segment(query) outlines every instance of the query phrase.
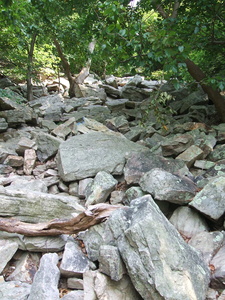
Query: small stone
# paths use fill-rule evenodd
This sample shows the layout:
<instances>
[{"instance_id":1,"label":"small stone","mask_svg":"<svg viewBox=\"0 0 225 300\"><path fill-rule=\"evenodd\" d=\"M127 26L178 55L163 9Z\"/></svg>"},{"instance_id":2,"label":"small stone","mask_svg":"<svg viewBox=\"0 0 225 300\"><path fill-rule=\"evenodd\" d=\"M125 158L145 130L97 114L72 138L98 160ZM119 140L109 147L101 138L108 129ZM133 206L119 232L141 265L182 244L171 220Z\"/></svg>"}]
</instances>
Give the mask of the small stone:
<instances>
[{"instance_id":1,"label":"small stone","mask_svg":"<svg viewBox=\"0 0 225 300\"><path fill-rule=\"evenodd\" d=\"M6 164L12 167L19 167L23 166L24 162L24 158L20 156L12 155L8 155L4 162Z\"/></svg>"},{"instance_id":2,"label":"small stone","mask_svg":"<svg viewBox=\"0 0 225 300\"><path fill-rule=\"evenodd\" d=\"M79 181L78 196L81 198L85 198L86 192L86 190L87 186L93 182L93 178L86 178L84 179L83 179Z\"/></svg>"},{"instance_id":3,"label":"small stone","mask_svg":"<svg viewBox=\"0 0 225 300\"><path fill-rule=\"evenodd\" d=\"M67 283L68 288L72 289L83 290L84 286L83 288L83 279L80 279L72 277L73 278L68 278Z\"/></svg>"},{"instance_id":4,"label":"small stone","mask_svg":"<svg viewBox=\"0 0 225 300\"><path fill-rule=\"evenodd\" d=\"M0 273L1 273L7 264L11 259L16 252L18 248L18 244L9 240L0 240L0 258L1 256L0 265Z\"/></svg>"},{"instance_id":5,"label":"small stone","mask_svg":"<svg viewBox=\"0 0 225 300\"><path fill-rule=\"evenodd\" d=\"M25 174L27 175L31 175L35 166L36 160L37 159L35 150L33 149L26 149L24 152L24 165L23 169Z\"/></svg>"},{"instance_id":6,"label":"small stone","mask_svg":"<svg viewBox=\"0 0 225 300\"><path fill-rule=\"evenodd\" d=\"M182 153L176 157L176 159L181 160L183 160L187 165L189 169L192 165L193 165L195 161L200 159L204 157L203 156L204 152L198 147L194 145L192 145Z\"/></svg>"},{"instance_id":7,"label":"small stone","mask_svg":"<svg viewBox=\"0 0 225 300\"><path fill-rule=\"evenodd\" d=\"M73 182L69 184L69 194L73 196L78 196L78 182ZM84 195L83 196L84 198Z\"/></svg>"}]
</instances>

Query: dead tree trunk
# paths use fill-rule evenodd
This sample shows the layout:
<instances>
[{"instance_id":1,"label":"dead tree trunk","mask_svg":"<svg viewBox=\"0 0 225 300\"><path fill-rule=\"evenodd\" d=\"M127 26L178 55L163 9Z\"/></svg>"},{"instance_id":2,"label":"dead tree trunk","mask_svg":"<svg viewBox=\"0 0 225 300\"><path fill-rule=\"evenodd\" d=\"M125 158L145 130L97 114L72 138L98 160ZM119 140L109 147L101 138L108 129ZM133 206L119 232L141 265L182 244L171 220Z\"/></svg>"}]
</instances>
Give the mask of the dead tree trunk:
<instances>
[{"instance_id":1,"label":"dead tree trunk","mask_svg":"<svg viewBox=\"0 0 225 300\"><path fill-rule=\"evenodd\" d=\"M5 231L11 233L16 233L21 234L27 236L55 236L63 234L76 234L89 228L94 225L98 224L105 221L110 215L113 211L122 207L120 206L105 204L101 204L90 206L89 209L81 213L77 216L68 220L55 219L51 221L44 223L33 224L29 223L22 222L15 219L11 219L3 218L0 219L0 230Z\"/></svg>"},{"instance_id":2,"label":"dead tree trunk","mask_svg":"<svg viewBox=\"0 0 225 300\"><path fill-rule=\"evenodd\" d=\"M28 46L28 58L27 75L27 100L29 101L33 100L33 95L32 80L33 62L33 58L34 48L37 36L37 33L34 33L32 37L30 46Z\"/></svg>"},{"instance_id":3,"label":"dead tree trunk","mask_svg":"<svg viewBox=\"0 0 225 300\"><path fill-rule=\"evenodd\" d=\"M204 83L204 78L205 80L206 76L202 70L192 61L189 59L188 58L185 62L187 66L188 71L193 78L199 83L204 91L208 96L210 100L212 100L214 104L218 114L222 122L225 122L225 100L218 90L216 90L209 86Z\"/></svg>"},{"instance_id":4,"label":"dead tree trunk","mask_svg":"<svg viewBox=\"0 0 225 300\"><path fill-rule=\"evenodd\" d=\"M69 63L67 59L64 54L60 44L57 39L54 38L54 43L58 52L59 56L61 60L64 71L69 81L70 85L69 90L69 94L70 98L75 97L76 97L77 94L79 90L79 85L80 83L81 85L88 76L90 71L91 61L91 56L94 50L96 42L93 40L89 45L89 50L90 56L87 61L86 66L84 66L80 72L76 77L72 76L72 75Z\"/></svg>"}]
</instances>

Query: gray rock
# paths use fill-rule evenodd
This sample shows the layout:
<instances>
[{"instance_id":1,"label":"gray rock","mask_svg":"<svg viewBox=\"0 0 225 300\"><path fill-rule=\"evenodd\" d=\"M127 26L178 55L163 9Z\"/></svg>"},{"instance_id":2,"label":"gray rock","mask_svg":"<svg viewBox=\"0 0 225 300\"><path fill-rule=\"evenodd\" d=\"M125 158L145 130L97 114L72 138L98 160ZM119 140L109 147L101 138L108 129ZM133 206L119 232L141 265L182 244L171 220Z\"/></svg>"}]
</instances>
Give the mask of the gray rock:
<instances>
[{"instance_id":1,"label":"gray rock","mask_svg":"<svg viewBox=\"0 0 225 300\"><path fill-rule=\"evenodd\" d=\"M119 116L117 117L116 117L112 119L106 120L106 123L107 127L111 129L111 130L118 131L124 134L125 133L129 130L129 123L126 118L125 116Z\"/></svg>"},{"instance_id":2,"label":"gray rock","mask_svg":"<svg viewBox=\"0 0 225 300\"><path fill-rule=\"evenodd\" d=\"M52 132L53 134L59 138L62 138L64 141L69 134L73 135L77 134L77 132L76 121L74 117L72 117L62 124L58 125Z\"/></svg>"},{"instance_id":3,"label":"gray rock","mask_svg":"<svg viewBox=\"0 0 225 300\"><path fill-rule=\"evenodd\" d=\"M9 79L5 77L4 77L0 79L0 88L3 89L10 86L14 86L14 82L13 84L12 81Z\"/></svg>"},{"instance_id":4,"label":"gray rock","mask_svg":"<svg viewBox=\"0 0 225 300\"><path fill-rule=\"evenodd\" d=\"M17 281L24 282L32 284L34 276L37 271L41 257L40 254L23 252L21 252L14 256L15 263L14 264L15 270L7 277L7 281Z\"/></svg>"},{"instance_id":5,"label":"gray rock","mask_svg":"<svg viewBox=\"0 0 225 300\"><path fill-rule=\"evenodd\" d=\"M78 193L78 196L81 198L85 198L86 193L86 189L88 185L92 183L94 179L92 178L86 178L79 181Z\"/></svg>"},{"instance_id":6,"label":"gray rock","mask_svg":"<svg viewBox=\"0 0 225 300\"><path fill-rule=\"evenodd\" d=\"M214 164L211 168L207 170L204 174L205 177L209 178L217 176L224 176L225 174L225 160L221 160L215 163L213 162L207 162L210 163Z\"/></svg>"},{"instance_id":7,"label":"gray rock","mask_svg":"<svg viewBox=\"0 0 225 300\"><path fill-rule=\"evenodd\" d=\"M109 109L110 109L112 113L116 112L120 112L125 108L126 104L129 100L127 99L108 99L105 104L106 104Z\"/></svg>"},{"instance_id":8,"label":"gray rock","mask_svg":"<svg viewBox=\"0 0 225 300\"><path fill-rule=\"evenodd\" d=\"M154 89L143 88L139 88L135 86L133 86L126 84L121 90L121 94L122 98L124 98L128 99L132 101L139 102L143 101L145 99L150 96L150 95L153 90Z\"/></svg>"},{"instance_id":9,"label":"gray rock","mask_svg":"<svg viewBox=\"0 0 225 300\"><path fill-rule=\"evenodd\" d=\"M8 126L8 124L4 118L0 118L0 133L5 132L7 130Z\"/></svg>"},{"instance_id":10,"label":"gray rock","mask_svg":"<svg viewBox=\"0 0 225 300\"><path fill-rule=\"evenodd\" d=\"M0 110L3 111L13 110L21 108L21 106L15 101L14 101L7 97L0 97Z\"/></svg>"},{"instance_id":11,"label":"gray rock","mask_svg":"<svg viewBox=\"0 0 225 300\"><path fill-rule=\"evenodd\" d=\"M204 187L194 198L189 204L192 207L196 209L211 219L216 220L217 220L224 214L225 210L225 204L224 200L225 194L225 177L217 177L204 186Z\"/></svg>"},{"instance_id":12,"label":"gray rock","mask_svg":"<svg viewBox=\"0 0 225 300\"><path fill-rule=\"evenodd\" d=\"M186 244L174 227L164 216L154 202L150 195L134 200L131 207L117 210L112 214L108 221L108 225L112 231L120 253L127 268L127 271L135 287L143 299L171 299L175 300L186 299L192 299L205 300L207 290L209 281L209 271L207 265L201 260L196 251Z\"/></svg>"},{"instance_id":13,"label":"gray rock","mask_svg":"<svg viewBox=\"0 0 225 300\"><path fill-rule=\"evenodd\" d=\"M115 205L116 205L123 202L125 194L125 191L121 190L114 190L116 191L112 191L110 197L110 201L109 199L110 204Z\"/></svg>"},{"instance_id":14,"label":"gray rock","mask_svg":"<svg viewBox=\"0 0 225 300\"><path fill-rule=\"evenodd\" d=\"M82 206L77 203L77 199L72 196L66 196L54 195L32 191L15 190L6 188L0 186L1 203L0 210L0 216L8 216L6 217L14 216L18 219L22 221L35 223L47 221L57 218L67 218L72 217L72 213L79 213L84 210Z\"/></svg>"},{"instance_id":15,"label":"gray rock","mask_svg":"<svg viewBox=\"0 0 225 300\"><path fill-rule=\"evenodd\" d=\"M67 238L67 236L65 235L59 235L61 236L57 236L37 237L23 237L23 245L19 245L19 249L26 250L30 252L59 252L63 250L65 246Z\"/></svg>"},{"instance_id":16,"label":"gray rock","mask_svg":"<svg viewBox=\"0 0 225 300\"><path fill-rule=\"evenodd\" d=\"M59 270L57 266L58 262L58 255L55 253L47 253L49 254L44 254L42 258L41 259L39 268L35 275L33 283L31 287L30 296L29 294L28 300L50 300L48 299L55 300L59 300L59 298L58 283L60 274Z\"/></svg>"},{"instance_id":17,"label":"gray rock","mask_svg":"<svg viewBox=\"0 0 225 300\"><path fill-rule=\"evenodd\" d=\"M145 131L142 127L138 126L137 126L130 128L130 129L126 134L125 132L125 137L130 140L134 142L138 141L138 139L139 139L141 135L145 133Z\"/></svg>"},{"instance_id":18,"label":"gray rock","mask_svg":"<svg viewBox=\"0 0 225 300\"><path fill-rule=\"evenodd\" d=\"M86 203L85 205L87 206L99 203L105 202L110 194L113 190L117 184L118 182L112 175L106 172L102 171L98 172L93 181L93 182L88 185L86 189Z\"/></svg>"},{"instance_id":19,"label":"gray rock","mask_svg":"<svg viewBox=\"0 0 225 300\"><path fill-rule=\"evenodd\" d=\"M141 177L147 172L155 168L160 168L166 171L177 174L181 175L188 175L189 171L187 167L184 162L172 159L167 159L161 156L152 154L149 150L145 152L132 154L132 156L128 159L124 169L124 173L125 179L128 184L138 184L140 180Z\"/></svg>"},{"instance_id":20,"label":"gray rock","mask_svg":"<svg viewBox=\"0 0 225 300\"><path fill-rule=\"evenodd\" d=\"M27 300L30 293L31 287L31 285L26 283L22 283L19 281L11 281L7 282L4 282L0 283L0 294L1 300Z\"/></svg>"},{"instance_id":21,"label":"gray rock","mask_svg":"<svg viewBox=\"0 0 225 300\"><path fill-rule=\"evenodd\" d=\"M7 120L8 126L14 128L20 125L27 123L37 123L36 116L31 108L24 106L24 107L17 109L4 111L0 111L0 118L3 118Z\"/></svg>"},{"instance_id":22,"label":"gray rock","mask_svg":"<svg viewBox=\"0 0 225 300\"><path fill-rule=\"evenodd\" d=\"M35 141L31 139L24 136L18 141L18 142L17 146L16 151L19 155L23 155L25 151L25 150L30 149L35 149Z\"/></svg>"},{"instance_id":23,"label":"gray rock","mask_svg":"<svg viewBox=\"0 0 225 300\"><path fill-rule=\"evenodd\" d=\"M192 145L187 149L176 157L176 159L181 160L183 160L187 165L189 169L192 165L193 165L195 161L203 158L204 157L204 153L200 148L195 145Z\"/></svg>"},{"instance_id":24,"label":"gray rock","mask_svg":"<svg viewBox=\"0 0 225 300\"><path fill-rule=\"evenodd\" d=\"M182 177L178 175L174 175L162 169L156 168L144 174L141 178L139 183L143 191L150 193L154 199L168 201L174 203L180 204L184 204L190 202L193 197L196 193L197 188L195 184L189 179L185 177Z\"/></svg>"},{"instance_id":25,"label":"gray rock","mask_svg":"<svg viewBox=\"0 0 225 300\"><path fill-rule=\"evenodd\" d=\"M182 100L182 106L180 110L180 113L183 113L189 111L187 110L193 106L193 105L206 104L208 100L206 95L202 90L198 90L198 91L193 92L187 96L187 97Z\"/></svg>"},{"instance_id":26,"label":"gray rock","mask_svg":"<svg viewBox=\"0 0 225 300\"><path fill-rule=\"evenodd\" d=\"M72 277L67 279L67 284L68 288L72 289L83 290L83 279L75 278L76 277Z\"/></svg>"},{"instance_id":27,"label":"gray rock","mask_svg":"<svg viewBox=\"0 0 225 300\"><path fill-rule=\"evenodd\" d=\"M16 252L18 248L18 244L16 242L8 240L0 240L0 258L1 256L0 265L0 272L1 274L6 265L11 259Z\"/></svg>"},{"instance_id":28,"label":"gray rock","mask_svg":"<svg viewBox=\"0 0 225 300\"><path fill-rule=\"evenodd\" d=\"M20 156L14 155L8 155L4 162L4 164L8 165L12 167L17 167L15 168L23 166L24 160L24 158Z\"/></svg>"},{"instance_id":29,"label":"gray rock","mask_svg":"<svg viewBox=\"0 0 225 300\"><path fill-rule=\"evenodd\" d=\"M67 294L60 299L64 300L84 300L84 292L82 291L77 290L79 291L72 291Z\"/></svg>"},{"instance_id":30,"label":"gray rock","mask_svg":"<svg viewBox=\"0 0 225 300\"><path fill-rule=\"evenodd\" d=\"M112 86L104 84L101 84L100 87L104 89L106 93L107 94L115 97L119 97L121 93L120 90Z\"/></svg>"},{"instance_id":31,"label":"gray rock","mask_svg":"<svg viewBox=\"0 0 225 300\"><path fill-rule=\"evenodd\" d=\"M184 151L190 146L194 144L194 140L192 135L188 134L179 135L179 134L164 140L161 144L162 152L163 156L166 156L177 155Z\"/></svg>"},{"instance_id":32,"label":"gray rock","mask_svg":"<svg viewBox=\"0 0 225 300\"><path fill-rule=\"evenodd\" d=\"M189 244L201 253L206 263L209 264L213 257L223 245L224 241L224 232L215 231L213 232L200 232L195 235L190 239Z\"/></svg>"},{"instance_id":33,"label":"gray rock","mask_svg":"<svg viewBox=\"0 0 225 300\"><path fill-rule=\"evenodd\" d=\"M210 287L214 288L215 289L225 289L225 269L224 265L225 253L225 245L223 245L215 255L212 260L211 259L210 265L213 266L213 271L211 275Z\"/></svg>"},{"instance_id":34,"label":"gray rock","mask_svg":"<svg viewBox=\"0 0 225 300\"><path fill-rule=\"evenodd\" d=\"M122 174L123 169L125 162L125 157L132 152L138 152L146 150L146 148L140 145L138 145L120 136L113 134L108 134L100 132L91 132L91 133L75 136L60 144L58 155L58 168L60 176L64 181L74 181L76 180L94 176L100 171L105 171L112 174L118 175Z\"/></svg>"},{"instance_id":35,"label":"gray rock","mask_svg":"<svg viewBox=\"0 0 225 300\"><path fill-rule=\"evenodd\" d=\"M97 271L88 271L84 273L84 300L95 300L102 299L125 300L140 300L142 299L133 286L128 276L125 275L120 281L113 281L107 276Z\"/></svg>"},{"instance_id":36,"label":"gray rock","mask_svg":"<svg viewBox=\"0 0 225 300\"><path fill-rule=\"evenodd\" d=\"M63 258L60 266L60 270L63 275L67 277L73 276L82 277L82 275L85 271L89 270L89 261L87 257L84 254L79 246L78 242L76 241L72 238L68 238L63 255Z\"/></svg>"},{"instance_id":37,"label":"gray rock","mask_svg":"<svg viewBox=\"0 0 225 300\"><path fill-rule=\"evenodd\" d=\"M206 296L206 300L218 300L216 299L221 300L218 298L219 296L219 292L210 288L209 288ZM220 299L222 300L224 299Z\"/></svg>"},{"instance_id":38,"label":"gray rock","mask_svg":"<svg viewBox=\"0 0 225 300\"><path fill-rule=\"evenodd\" d=\"M103 245L101 246L100 247L99 266L99 271L107 275L113 280L117 281L121 280L123 276L126 272L125 266L121 258L118 250L117 247L109 245Z\"/></svg>"},{"instance_id":39,"label":"gray rock","mask_svg":"<svg viewBox=\"0 0 225 300\"><path fill-rule=\"evenodd\" d=\"M105 80L106 84L107 84L115 88L118 88L118 85L116 79L113 75L110 75L106 76Z\"/></svg>"},{"instance_id":40,"label":"gray rock","mask_svg":"<svg viewBox=\"0 0 225 300\"><path fill-rule=\"evenodd\" d=\"M180 233L185 237L190 238L197 234L198 233L205 231L209 231L209 228L204 218L195 211L192 209L188 207L182 206L183 207L178 207L173 213L170 219L169 220L179 232Z\"/></svg>"},{"instance_id":41,"label":"gray rock","mask_svg":"<svg viewBox=\"0 0 225 300\"><path fill-rule=\"evenodd\" d=\"M57 153L59 147L63 140L60 139L48 134L42 132L36 135L37 154L39 161L44 162L51 158L52 157Z\"/></svg>"},{"instance_id":42,"label":"gray rock","mask_svg":"<svg viewBox=\"0 0 225 300\"><path fill-rule=\"evenodd\" d=\"M124 203L127 205L129 205L131 201L137 198L139 198L145 195L146 194L140 187L132 186L134 187L130 187L125 193Z\"/></svg>"},{"instance_id":43,"label":"gray rock","mask_svg":"<svg viewBox=\"0 0 225 300\"><path fill-rule=\"evenodd\" d=\"M35 167L36 159L37 161L36 151L33 149L26 149L24 153L24 163L23 170L25 175L31 175Z\"/></svg>"},{"instance_id":44,"label":"gray rock","mask_svg":"<svg viewBox=\"0 0 225 300\"><path fill-rule=\"evenodd\" d=\"M46 184L43 180L39 179L32 179L28 177L28 178L25 176L19 176L21 177L14 179L10 185L9 185L7 189L19 190L30 191L35 191L43 193L47 193L48 191L47 185Z\"/></svg>"},{"instance_id":45,"label":"gray rock","mask_svg":"<svg viewBox=\"0 0 225 300\"><path fill-rule=\"evenodd\" d=\"M215 162L220 160L224 160L225 158L225 145L217 145L207 158L209 160Z\"/></svg>"}]
</instances>

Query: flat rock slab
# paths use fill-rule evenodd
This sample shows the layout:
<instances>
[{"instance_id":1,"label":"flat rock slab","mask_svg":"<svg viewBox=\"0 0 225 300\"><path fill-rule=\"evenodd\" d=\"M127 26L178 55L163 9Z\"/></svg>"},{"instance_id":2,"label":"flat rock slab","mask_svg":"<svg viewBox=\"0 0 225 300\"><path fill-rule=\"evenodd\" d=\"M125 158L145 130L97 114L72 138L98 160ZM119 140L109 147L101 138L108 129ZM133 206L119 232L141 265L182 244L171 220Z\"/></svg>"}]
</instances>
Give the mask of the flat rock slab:
<instances>
[{"instance_id":1,"label":"flat rock slab","mask_svg":"<svg viewBox=\"0 0 225 300\"><path fill-rule=\"evenodd\" d=\"M81 213L84 209L78 202L77 198L72 196L64 196L38 192L34 191L30 191L16 190L5 188L0 186L0 216L5 217L15 217L21 221L35 223L47 221L57 218L70 218L73 213Z\"/></svg>"},{"instance_id":2,"label":"flat rock slab","mask_svg":"<svg viewBox=\"0 0 225 300\"><path fill-rule=\"evenodd\" d=\"M189 204L192 207L196 209L208 217L213 220L217 220L224 214L225 210L225 177L221 176L216 178L208 183L194 198Z\"/></svg>"},{"instance_id":3,"label":"flat rock slab","mask_svg":"<svg viewBox=\"0 0 225 300\"><path fill-rule=\"evenodd\" d=\"M121 256L127 268L127 271L136 289L140 294L144 300L152 299L157 300L167 299L174 300L188 299L193 300L205 300L209 281L209 271L208 267L201 259L195 250L185 243L185 242L171 223L167 220L149 194L143 197L132 201L130 207L116 210L111 216L108 221L109 228L111 229Z\"/></svg>"},{"instance_id":4,"label":"flat rock slab","mask_svg":"<svg viewBox=\"0 0 225 300\"><path fill-rule=\"evenodd\" d=\"M95 176L100 171L105 171L114 175L118 175L122 174L126 157L133 152L138 152L147 150L147 148L130 141L120 135L113 133L91 132L86 134L75 136L60 144L58 155L58 166L60 177L65 181L72 181Z\"/></svg>"},{"instance_id":5,"label":"flat rock slab","mask_svg":"<svg viewBox=\"0 0 225 300\"><path fill-rule=\"evenodd\" d=\"M31 285L26 283L22 283L19 281L8 281L10 282L6 282L0 283L0 294L1 300L7 300L11 299L22 300L27 300L30 293Z\"/></svg>"},{"instance_id":6,"label":"flat rock slab","mask_svg":"<svg viewBox=\"0 0 225 300\"><path fill-rule=\"evenodd\" d=\"M196 192L196 185L189 178L178 176L180 175L174 175L162 169L156 168L150 171L145 173L140 180L140 185L143 191L145 191L149 193L153 196L155 200L162 200L172 202L172 203L183 204L190 202L194 196Z\"/></svg>"},{"instance_id":7,"label":"flat rock slab","mask_svg":"<svg viewBox=\"0 0 225 300\"><path fill-rule=\"evenodd\" d=\"M184 175L189 174L189 171L187 167L183 161L181 161L173 159L167 159L161 156L152 154L150 151L146 151L148 152L136 153L132 154L132 156L128 159L124 169L124 173L125 179L128 184L135 184L139 183L141 177L147 172L155 168L160 168L166 171L173 173L175 173L180 175Z\"/></svg>"}]
</instances>

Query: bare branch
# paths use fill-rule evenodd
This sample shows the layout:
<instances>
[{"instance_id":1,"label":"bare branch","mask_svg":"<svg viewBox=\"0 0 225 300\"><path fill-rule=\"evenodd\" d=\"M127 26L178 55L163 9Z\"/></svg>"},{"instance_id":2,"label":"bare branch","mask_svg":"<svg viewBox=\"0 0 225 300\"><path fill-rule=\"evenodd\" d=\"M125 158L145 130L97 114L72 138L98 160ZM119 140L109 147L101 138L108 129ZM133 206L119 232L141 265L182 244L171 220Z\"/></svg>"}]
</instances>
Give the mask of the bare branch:
<instances>
[{"instance_id":1,"label":"bare branch","mask_svg":"<svg viewBox=\"0 0 225 300\"><path fill-rule=\"evenodd\" d=\"M168 18L169 16L165 11L161 4L157 6L156 9L164 19Z\"/></svg>"},{"instance_id":2,"label":"bare branch","mask_svg":"<svg viewBox=\"0 0 225 300\"><path fill-rule=\"evenodd\" d=\"M76 234L89 228L94 225L98 224L105 221L110 215L114 211L122 206L111 205L101 203L96 205L90 206L87 210L72 218L68 220L56 219L43 223L34 224L22 222L15 219L11 219L3 218L0 219L0 230L5 231L11 233L16 233L21 234L27 236L55 236L63 234Z\"/></svg>"},{"instance_id":3,"label":"bare branch","mask_svg":"<svg viewBox=\"0 0 225 300\"><path fill-rule=\"evenodd\" d=\"M177 16L180 5L180 2L176 0L174 3L173 11L171 15L172 18L176 18Z\"/></svg>"}]
</instances>

